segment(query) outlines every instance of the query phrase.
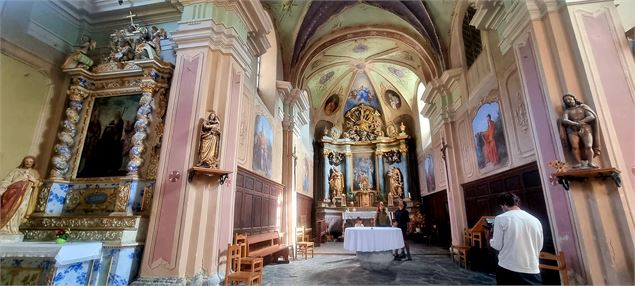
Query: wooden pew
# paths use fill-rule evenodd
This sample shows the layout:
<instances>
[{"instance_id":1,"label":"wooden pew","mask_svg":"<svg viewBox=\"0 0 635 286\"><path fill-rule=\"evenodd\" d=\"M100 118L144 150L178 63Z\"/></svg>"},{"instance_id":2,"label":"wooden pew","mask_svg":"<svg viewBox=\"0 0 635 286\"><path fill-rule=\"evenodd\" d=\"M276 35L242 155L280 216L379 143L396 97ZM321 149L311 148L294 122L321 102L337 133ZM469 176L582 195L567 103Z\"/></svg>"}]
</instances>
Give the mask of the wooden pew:
<instances>
[{"instance_id":1,"label":"wooden pew","mask_svg":"<svg viewBox=\"0 0 635 286\"><path fill-rule=\"evenodd\" d=\"M283 257L285 261L289 261L289 249L287 245L280 243L280 238L278 231L271 232L247 235L247 257L259 257L263 258L265 265L273 261L277 261L281 257Z\"/></svg>"}]
</instances>

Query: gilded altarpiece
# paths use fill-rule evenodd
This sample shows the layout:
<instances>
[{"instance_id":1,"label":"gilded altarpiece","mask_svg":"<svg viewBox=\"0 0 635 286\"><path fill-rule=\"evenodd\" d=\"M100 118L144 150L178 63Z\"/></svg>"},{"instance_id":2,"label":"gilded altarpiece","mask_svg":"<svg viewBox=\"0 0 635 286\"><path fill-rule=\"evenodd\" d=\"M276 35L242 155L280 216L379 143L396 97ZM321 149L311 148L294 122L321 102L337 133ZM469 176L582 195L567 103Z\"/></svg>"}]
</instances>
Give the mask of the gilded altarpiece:
<instances>
[{"instance_id":1,"label":"gilded altarpiece","mask_svg":"<svg viewBox=\"0 0 635 286\"><path fill-rule=\"evenodd\" d=\"M373 217L378 202L383 201L392 211L399 200L410 201L410 193L411 179L408 175L410 166L417 165L408 163L408 141L410 137L406 133L403 124L396 123L384 124L381 113L370 106L361 104L348 111L345 115L345 120L341 131L337 126L325 131L324 137L320 139L322 157L319 165L323 167L320 171L323 189L315 192L315 197L317 204L317 214L319 219L333 219L339 217L343 219L343 225L346 226L346 220L351 216L369 220Z\"/></svg>"},{"instance_id":2,"label":"gilded altarpiece","mask_svg":"<svg viewBox=\"0 0 635 286\"><path fill-rule=\"evenodd\" d=\"M162 61L158 58L143 58L126 61L113 61L94 66L89 71L84 67L69 68L64 70L71 79L67 94L67 101L57 138L49 176L42 188L35 211L21 229L28 241L54 241L56 229L70 229L70 241L103 241L102 258L92 270L90 284L102 285L125 281L130 282L136 274L143 250L159 158L170 78L173 71L173 65Z\"/></svg>"}]
</instances>

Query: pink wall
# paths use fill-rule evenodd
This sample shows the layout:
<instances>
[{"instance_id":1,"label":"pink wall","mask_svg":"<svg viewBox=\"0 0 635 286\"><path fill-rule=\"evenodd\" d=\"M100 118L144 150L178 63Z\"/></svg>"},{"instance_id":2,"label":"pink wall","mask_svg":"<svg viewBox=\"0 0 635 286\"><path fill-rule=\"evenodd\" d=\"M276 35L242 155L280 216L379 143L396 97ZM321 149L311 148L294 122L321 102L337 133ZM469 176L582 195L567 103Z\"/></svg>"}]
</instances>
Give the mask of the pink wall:
<instances>
[{"instance_id":1,"label":"pink wall","mask_svg":"<svg viewBox=\"0 0 635 286\"><path fill-rule=\"evenodd\" d=\"M619 60L619 55L623 53L616 45L612 31L608 28L613 25L607 19L608 14L601 14L596 17L588 16L583 16L583 20L590 44L592 53L596 61L596 65L601 81L595 83L602 89L607 105L607 109L611 111L603 116L610 116L613 122L613 126L619 136L617 137L622 154L627 167L635 168L635 149L632 144L635 142L635 133L633 127L633 123L635 123L635 104L633 100L633 95L629 89L628 84L629 79L625 72L628 68ZM623 175L631 177L631 182L635 181L635 174L630 170L623 170Z\"/></svg>"},{"instance_id":2,"label":"pink wall","mask_svg":"<svg viewBox=\"0 0 635 286\"><path fill-rule=\"evenodd\" d=\"M164 171L157 179L157 194L161 194L161 200L158 206L159 213L156 225L157 229L152 262L161 259L171 262L175 238L180 234L180 226L177 222L178 212L180 208L182 193L186 187L188 151L190 148L188 139L192 137L191 133L197 131L191 126L196 126L196 122L192 122L192 116L196 93L195 89L199 64L199 57L195 57L190 60L184 59L181 71L179 86L178 97L174 102L176 106L176 112L172 114L174 123L166 134L171 135L171 142L164 148L168 148L166 153L168 157ZM181 178L174 182L169 182L169 177L173 170L180 172Z\"/></svg>"},{"instance_id":3,"label":"pink wall","mask_svg":"<svg viewBox=\"0 0 635 286\"><path fill-rule=\"evenodd\" d=\"M559 135L554 134L554 124L551 120L549 112L551 108L546 101L549 98L544 93L539 75L532 41L529 38L527 45L518 48L518 51L520 60L519 64L522 72L530 114L532 115L534 133L536 145L536 150L539 154L537 164L538 164L543 182L548 181L551 174L551 170L547 168L549 160L563 160L557 157L557 146L553 144L553 138L559 138ZM582 268L580 259L577 254L577 246L575 230L573 229L570 209L564 188L560 185L542 184L548 186L543 192L549 192L553 211L550 215L553 225L557 227L554 239L557 249L565 252L567 264L569 264L569 268L581 275L584 275Z\"/></svg>"}]
</instances>

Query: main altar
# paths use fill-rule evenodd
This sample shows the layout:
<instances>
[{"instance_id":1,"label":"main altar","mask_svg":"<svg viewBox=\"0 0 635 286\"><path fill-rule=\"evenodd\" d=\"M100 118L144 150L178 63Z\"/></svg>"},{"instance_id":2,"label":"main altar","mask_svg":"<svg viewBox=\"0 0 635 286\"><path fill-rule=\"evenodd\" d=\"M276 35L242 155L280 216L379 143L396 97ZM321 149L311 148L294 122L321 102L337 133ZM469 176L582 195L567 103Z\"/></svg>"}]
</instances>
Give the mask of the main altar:
<instances>
[{"instance_id":1,"label":"main altar","mask_svg":"<svg viewBox=\"0 0 635 286\"><path fill-rule=\"evenodd\" d=\"M346 112L342 130L338 127L334 127L324 130L324 136L319 140L322 156L320 164L321 168L322 188L316 195L316 206L318 219L325 219L329 225L340 225L335 220L341 219L344 227L351 225L350 220L358 216L364 220L365 225L372 223L367 213L373 212L376 208L378 202L383 201L390 210L394 210L399 200L410 201L410 190L412 182L408 152L408 141L410 137L406 132L403 122L384 124L381 113L370 105L360 104Z\"/></svg>"}]
</instances>

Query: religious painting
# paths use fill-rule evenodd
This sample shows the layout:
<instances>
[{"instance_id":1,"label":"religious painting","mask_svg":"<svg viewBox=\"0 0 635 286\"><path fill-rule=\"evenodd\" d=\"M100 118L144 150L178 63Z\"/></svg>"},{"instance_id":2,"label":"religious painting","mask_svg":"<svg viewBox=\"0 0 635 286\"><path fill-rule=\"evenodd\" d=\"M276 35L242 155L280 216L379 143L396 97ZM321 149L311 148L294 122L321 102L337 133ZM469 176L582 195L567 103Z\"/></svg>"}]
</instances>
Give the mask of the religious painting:
<instances>
[{"instance_id":1,"label":"religious painting","mask_svg":"<svg viewBox=\"0 0 635 286\"><path fill-rule=\"evenodd\" d=\"M141 94L107 97L101 97L95 98L91 112L89 113L90 119L87 124L86 131L76 178L110 177L115 176L125 176L127 173L127 166L129 159L129 152L133 145L132 138L135 132L134 127L135 120Z\"/></svg>"},{"instance_id":2,"label":"religious painting","mask_svg":"<svg viewBox=\"0 0 635 286\"><path fill-rule=\"evenodd\" d=\"M353 190L360 190L363 188L367 188L370 190L375 190L375 162L373 153L355 153L352 155L353 161L353 175L354 179L353 184Z\"/></svg>"},{"instance_id":3,"label":"religious painting","mask_svg":"<svg viewBox=\"0 0 635 286\"><path fill-rule=\"evenodd\" d=\"M339 107L339 96L336 94L332 94L326 101L324 107L324 112L326 115L330 115L334 113Z\"/></svg>"},{"instance_id":4,"label":"religious painting","mask_svg":"<svg viewBox=\"0 0 635 286\"><path fill-rule=\"evenodd\" d=\"M480 106L472 122L472 127L475 143L477 160L479 169L482 172L490 171L506 164L508 157L500 107L498 102L489 102Z\"/></svg>"},{"instance_id":5,"label":"religious painting","mask_svg":"<svg viewBox=\"0 0 635 286\"><path fill-rule=\"evenodd\" d=\"M349 91L345 106L345 111L348 111L359 104L363 104L371 106L381 112L381 108L375 90L371 84L369 79L365 72L358 72L351 86L351 90Z\"/></svg>"},{"instance_id":6,"label":"religious painting","mask_svg":"<svg viewBox=\"0 0 635 286\"><path fill-rule=\"evenodd\" d=\"M394 109L399 109L401 106L401 99L399 95L396 91L390 90L386 90L384 99L386 103L388 103L389 106Z\"/></svg>"},{"instance_id":7,"label":"religious painting","mask_svg":"<svg viewBox=\"0 0 635 286\"><path fill-rule=\"evenodd\" d=\"M434 163L433 158L431 154L427 154L425 157L424 161L424 165L426 184L428 192L433 192L436 188L435 176L434 169Z\"/></svg>"},{"instance_id":8,"label":"religious painting","mask_svg":"<svg viewBox=\"0 0 635 286\"><path fill-rule=\"evenodd\" d=\"M263 115L257 115L255 122L254 137L253 160L253 170L263 172L267 177L271 177L272 173L272 163L273 129L268 119Z\"/></svg>"}]
</instances>

